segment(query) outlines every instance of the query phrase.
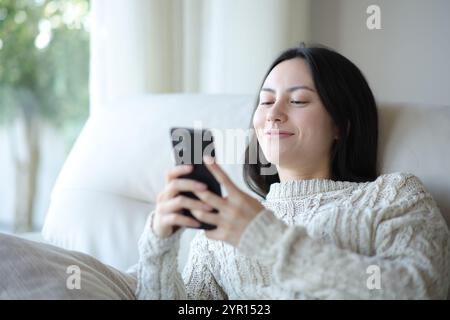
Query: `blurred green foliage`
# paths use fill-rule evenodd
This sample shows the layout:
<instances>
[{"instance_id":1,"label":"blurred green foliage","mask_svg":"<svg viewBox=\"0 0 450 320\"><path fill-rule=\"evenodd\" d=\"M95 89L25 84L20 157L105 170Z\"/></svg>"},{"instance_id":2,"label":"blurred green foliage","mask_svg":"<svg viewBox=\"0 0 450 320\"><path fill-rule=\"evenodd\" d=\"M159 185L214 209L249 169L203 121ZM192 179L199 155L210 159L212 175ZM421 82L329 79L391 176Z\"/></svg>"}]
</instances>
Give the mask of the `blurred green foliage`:
<instances>
[{"instance_id":1,"label":"blurred green foliage","mask_svg":"<svg viewBox=\"0 0 450 320\"><path fill-rule=\"evenodd\" d=\"M89 0L0 0L0 125L8 123L21 111L27 116L39 116L48 121L61 130L66 138L73 140L87 117L89 108L89 24Z\"/></svg>"}]
</instances>

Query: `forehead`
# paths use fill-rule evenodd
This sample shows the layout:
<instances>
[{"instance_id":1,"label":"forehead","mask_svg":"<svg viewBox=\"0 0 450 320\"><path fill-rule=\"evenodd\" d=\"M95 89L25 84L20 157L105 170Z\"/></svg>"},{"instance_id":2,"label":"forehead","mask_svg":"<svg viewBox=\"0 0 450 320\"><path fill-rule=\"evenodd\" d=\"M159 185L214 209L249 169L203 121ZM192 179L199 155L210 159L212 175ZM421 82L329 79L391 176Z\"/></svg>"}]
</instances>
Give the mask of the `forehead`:
<instances>
[{"instance_id":1,"label":"forehead","mask_svg":"<svg viewBox=\"0 0 450 320\"><path fill-rule=\"evenodd\" d=\"M280 88L286 88L298 85L304 85L309 87L315 89L314 84L309 68L304 59L298 58L293 59L285 60L273 68L269 74L264 82L264 87L270 87L274 89Z\"/></svg>"}]
</instances>

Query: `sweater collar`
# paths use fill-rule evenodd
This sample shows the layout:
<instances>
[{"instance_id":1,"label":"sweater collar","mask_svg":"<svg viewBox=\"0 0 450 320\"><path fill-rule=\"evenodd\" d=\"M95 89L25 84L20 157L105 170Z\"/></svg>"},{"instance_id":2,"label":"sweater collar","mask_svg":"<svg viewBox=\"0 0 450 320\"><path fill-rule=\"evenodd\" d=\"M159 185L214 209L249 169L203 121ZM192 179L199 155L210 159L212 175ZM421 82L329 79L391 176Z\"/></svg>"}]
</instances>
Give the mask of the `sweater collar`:
<instances>
[{"instance_id":1,"label":"sweater collar","mask_svg":"<svg viewBox=\"0 0 450 320\"><path fill-rule=\"evenodd\" d=\"M270 189L266 197L266 200L270 200L284 198L289 198L294 197L315 195L316 194L342 190L360 184L355 182L341 181L335 181L328 179L312 179L308 180L294 180L282 182L274 183L270 185Z\"/></svg>"}]
</instances>

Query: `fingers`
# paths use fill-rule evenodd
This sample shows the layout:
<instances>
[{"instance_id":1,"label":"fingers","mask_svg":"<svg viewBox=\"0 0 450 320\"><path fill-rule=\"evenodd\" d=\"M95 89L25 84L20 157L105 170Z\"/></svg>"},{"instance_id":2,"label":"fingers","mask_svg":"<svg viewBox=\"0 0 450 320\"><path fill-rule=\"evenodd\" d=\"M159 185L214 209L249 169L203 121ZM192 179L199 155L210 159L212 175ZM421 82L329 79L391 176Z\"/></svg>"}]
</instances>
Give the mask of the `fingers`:
<instances>
[{"instance_id":1,"label":"fingers","mask_svg":"<svg viewBox=\"0 0 450 320\"><path fill-rule=\"evenodd\" d=\"M192 171L193 167L192 165L178 165L180 166L176 166L168 171L166 175L166 183L168 183L172 180L182 175L187 174Z\"/></svg>"},{"instance_id":2,"label":"fingers","mask_svg":"<svg viewBox=\"0 0 450 320\"><path fill-rule=\"evenodd\" d=\"M159 208L161 212L173 213L182 210L180 209L197 210L212 210L213 208L209 205L205 204L200 201L189 198L185 196L178 196L167 201L162 203L161 203Z\"/></svg>"},{"instance_id":3,"label":"fingers","mask_svg":"<svg viewBox=\"0 0 450 320\"><path fill-rule=\"evenodd\" d=\"M163 215L161 218L165 224L173 226L186 227L197 228L200 226L200 222L199 222L192 218L178 213L168 213L170 214Z\"/></svg>"},{"instance_id":4,"label":"fingers","mask_svg":"<svg viewBox=\"0 0 450 320\"><path fill-rule=\"evenodd\" d=\"M201 202L187 197L179 195L179 196L158 203L156 208L155 219L152 227L156 234L165 237L175 232L177 226L182 227L188 227L197 228L201 225L194 218L185 216L178 212L184 208L191 210L212 210L212 207Z\"/></svg>"},{"instance_id":5,"label":"fingers","mask_svg":"<svg viewBox=\"0 0 450 320\"><path fill-rule=\"evenodd\" d=\"M203 190L205 191L195 191L194 194L201 200L205 203L216 209L221 210L225 210L227 207L227 201L223 198L208 190Z\"/></svg>"},{"instance_id":6,"label":"fingers","mask_svg":"<svg viewBox=\"0 0 450 320\"><path fill-rule=\"evenodd\" d=\"M218 213L214 213L203 210L191 210L192 215L200 221L206 223L218 226L220 221L220 217L219 217Z\"/></svg>"},{"instance_id":7,"label":"fingers","mask_svg":"<svg viewBox=\"0 0 450 320\"><path fill-rule=\"evenodd\" d=\"M162 199L169 199L174 197L178 194L183 191L192 191L190 192L198 191L202 191L207 189L207 188L206 184L190 179L186 179L178 178L172 180L167 184L163 193Z\"/></svg>"},{"instance_id":8,"label":"fingers","mask_svg":"<svg viewBox=\"0 0 450 320\"><path fill-rule=\"evenodd\" d=\"M228 193L235 191L240 189L231 181L231 180L228 176L222 169L220 166L215 163L214 158L213 158L209 156L204 156L204 161L206 165L209 170L221 185L222 185L227 189Z\"/></svg>"}]
</instances>

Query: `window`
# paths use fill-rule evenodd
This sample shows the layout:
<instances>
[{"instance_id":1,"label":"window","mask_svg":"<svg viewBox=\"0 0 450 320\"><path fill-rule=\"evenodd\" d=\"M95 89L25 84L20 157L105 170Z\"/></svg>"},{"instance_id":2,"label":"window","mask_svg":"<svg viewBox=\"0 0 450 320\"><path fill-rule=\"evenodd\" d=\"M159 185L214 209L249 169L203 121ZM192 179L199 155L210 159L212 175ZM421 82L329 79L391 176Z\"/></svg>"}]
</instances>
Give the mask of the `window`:
<instances>
[{"instance_id":1,"label":"window","mask_svg":"<svg viewBox=\"0 0 450 320\"><path fill-rule=\"evenodd\" d=\"M15 232L30 231L41 227L48 205L51 189L63 162L88 116L89 106L89 0L0 0L0 230Z\"/></svg>"}]
</instances>

